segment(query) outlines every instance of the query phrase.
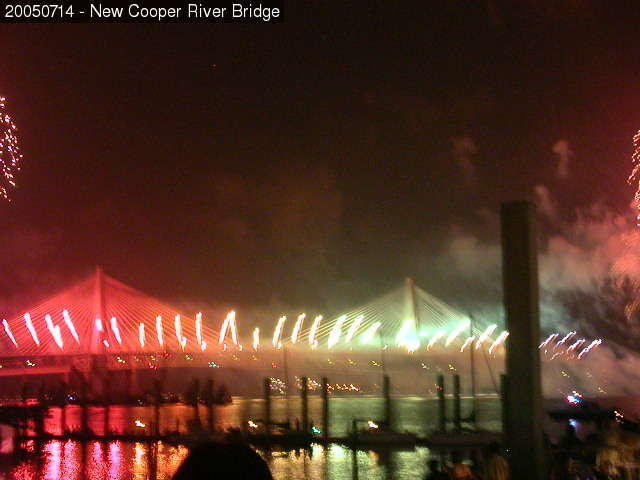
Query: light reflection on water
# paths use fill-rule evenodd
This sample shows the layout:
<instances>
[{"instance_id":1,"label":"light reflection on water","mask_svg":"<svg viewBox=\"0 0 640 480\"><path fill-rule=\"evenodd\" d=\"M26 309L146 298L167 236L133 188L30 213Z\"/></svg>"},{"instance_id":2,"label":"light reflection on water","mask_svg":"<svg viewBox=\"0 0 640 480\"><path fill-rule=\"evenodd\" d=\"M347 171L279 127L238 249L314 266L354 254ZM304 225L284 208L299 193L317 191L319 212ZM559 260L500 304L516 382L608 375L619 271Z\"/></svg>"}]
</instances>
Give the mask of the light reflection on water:
<instances>
[{"instance_id":1,"label":"light reflection on water","mask_svg":"<svg viewBox=\"0 0 640 480\"><path fill-rule=\"evenodd\" d=\"M157 468L151 462L152 449L149 444L120 442L114 441L106 444L91 442L85 445L75 441L65 441L51 440L42 445L41 460L29 459L5 468L0 478L16 480L96 480L103 479L126 480L145 480L153 478L160 480L169 480L188 453L187 447L160 444L157 450ZM311 480L350 480L354 479L381 480L394 478L411 479L420 479L424 477L426 464L431 452L422 446L410 451L353 451L343 446L334 444L327 448L314 443L309 450L270 451L257 449L269 465L275 480ZM81 461L86 452L86 462Z\"/></svg>"},{"instance_id":2,"label":"light reflection on water","mask_svg":"<svg viewBox=\"0 0 640 480\"><path fill-rule=\"evenodd\" d=\"M114 441L106 443L94 441L86 443L52 440L34 449L42 453L38 456L0 465L0 480L145 480L150 479L169 480L188 453L188 448L159 442L155 448L149 444ZM427 459L434 453L423 447L402 451L353 451L336 443L327 447L315 444L309 450L257 450L267 462L276 480L338 480L365 479L369 480L404 479L420 479L424 477ZM350 427L352 418L376 419L382 417L383 403L379 398L354 397L350 398L332 398L331 403L331 435L344 435ZM423 435L435 426L437 403L416 396L394 399L396 428L401 431L406 430ZM237 426L244 419L261 418L263 405L261 400L236 398L232 405L216 408L215 421L218 428ZM111 407L109 429L118 432L132 431L137 418L149 426L153 415L153 407ZM176 429L183 431L194 413L191 407L181 405L163 406L161 416L161 430ZM478 423L480 427L496 430L500 428L500 412L498 399L480 399L478 407ZM300 402L292 399L288 406L284 399L274 399L272 406L275 420L284 420L288 410L292 418L300 418ZM101 408L90 408L90 428L98 433L103 431L104 415ZM60 433L60 409L52 408L45 428L52 433ZM80 420L80 409L76 406L68 406L66 414L67 428L78 428ZM310 418L320 424L321 404L319 399L313 397L310 401ZM470 401L463 401L463 416L471 411ZM207 417L206 408L199 413L205 424Z\"/></svg>"}]
</instances>

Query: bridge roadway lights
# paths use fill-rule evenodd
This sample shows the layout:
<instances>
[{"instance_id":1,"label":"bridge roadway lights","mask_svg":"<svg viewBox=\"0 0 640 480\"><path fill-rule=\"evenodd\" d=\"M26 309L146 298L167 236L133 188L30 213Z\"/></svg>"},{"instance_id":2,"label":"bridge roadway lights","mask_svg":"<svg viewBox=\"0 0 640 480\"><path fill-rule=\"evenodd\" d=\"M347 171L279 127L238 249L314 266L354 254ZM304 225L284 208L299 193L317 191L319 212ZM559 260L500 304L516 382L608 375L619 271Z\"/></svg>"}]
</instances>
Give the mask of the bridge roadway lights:
<instances>
[{"instance_id":1,"label":"bridge roadway lights","mask_svg":"<svg viewBox=\"0 0 640 480\"><path fill-rule=\"evenodd\" d=\"M506 348L506 417L505 429L512 478L520 480L542 480L545 476L542 425L542 396L538 344L540 340L539 317L539 293L535 218L535 205L524 200L501 204L501 231L503 274L503 293L509 339Z\"/></svg>"}]
</instances>

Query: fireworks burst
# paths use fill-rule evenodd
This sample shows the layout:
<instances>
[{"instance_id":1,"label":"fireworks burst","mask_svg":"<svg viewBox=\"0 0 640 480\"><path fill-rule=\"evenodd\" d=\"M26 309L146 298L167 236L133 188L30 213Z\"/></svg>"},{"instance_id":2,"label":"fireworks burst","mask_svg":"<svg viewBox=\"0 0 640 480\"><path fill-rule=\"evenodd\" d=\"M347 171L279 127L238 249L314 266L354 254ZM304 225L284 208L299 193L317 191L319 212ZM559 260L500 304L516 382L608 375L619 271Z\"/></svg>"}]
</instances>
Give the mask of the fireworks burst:
<instances>
[{"instance_id":1,"label":"fireworks burst","mask_svg":"<svg viewBox=\"0 0 640 480\"><path fill-rule=\"evenodd\" d=\"M274 330L274 334L273 336L272 343L275 348L279 348L281 346L281 342L280 341L283 327L285 322L287 318L286 316L281 316L279 319L277 324Z\"/></svg>"},{"instance_id":2,"label":"fireworks burst","mask_svg":"<svg viewBox=\"0 0 640 480\"><path fill-rule=\"evenodd\" d=\"M110 321L111 329L115 337L117 342L122 345L122 339L120 333L119 327L118 326L116 317L114 316L115 317L111 317Z\"/></svg>"},{"instance_id":3,"label":"fireworks burst","mask_svg":"<svg viewBox=\"0 0 640 480\"><path fill-rule=\"evenodd\" d=\"M294 344L297 342L298 337L302 324L302 323L306 317L306 313L301 313L298 317L293 329L291 336L291 343Z\"/></svg>"},{"instance_id":4,"label":"fireworks burst","mask_svg":"<svg viewBox=\"0 0 640 480\"><path fill-rule=\"evenodd\" d=\"M315 318L309 333L309 343L311 346L311 348L316 348L318 344L317 340L315 339L321 320L322 322L323 316L319 315L315 317Z\"/></svg>"},{"instance_id":5,"label":"fireworks burst","mask_svg":"<svg viewBox=\"0 0 640 480\"><path fill-rule=\"evenodd\" d=\"M6 319L3 319L3 323L4 329L7 334L11 340L13 344L17 347L18 347L18 345L14 336L12 333L8 323Z\"/></svg>"},{"instance_id":6,"label":"fireworks burst","mask_svg":"<svg viewBox=\"0 0 640 480\"><path fill-rule=\"evenodd\" d=\"M260 339L259 341L260 329L257 327L256 327L253 332L253 349L257 351L259 347Z\"/></svg>"},{"instance_id":7,"label":"fireworks burst","mask_svg":"<svg viewBox=\"0 0 640 480\"><path fill-rule=\"evenodd\" d=\"M15 175L20 169L20 161L22 157L18 143L17 128L12 119L5 109L6 101L5 97L0 97L0 168L2 172L0 179L0 195L7 200L10 200L9 195L9 190L15 187Z\"/></svg>"},{"instance_id":8,"label":"fireworks burst","mask_svg":"<svg viewBox=\"0 0 640 480\"><path fill-rule=\"evenodd\" d=\"M141 348L144 348L145 344L145 336L144 323L139 323L139 341Z\"/></svg>"},{"instance_id":9,"label":"fireworks burst","mask_svg":"<svg viewBox=\"0 0 640 480\"><path fill-rule=\"evenodd\" d=\"M634 196L634 202L640 211L640 130L633 136L633 141L634 151L632 155L633 168L631 173L628 179L628 184L637 183L637 187ZM637 218L639 226L640 224L640 212Z\"/></svg>"},{"instance_id":10,"label":"fireworks burst","mask_svg":"<svg viewBox=\"0 0 640 480\"><path fill-rule=\"evenodd\" d=\"M337 320L332 328L329 336L327 345L330 350L334 345L338 343L341 333L341 329L343 325L347 319L347 315L341 315Z\"/></svg>"},{"instance_id":11,"label":"fireworks burst","mask_svg":"<svg viewBox=\"0 0 640 480\"><path fill-rule=\"evenodd\" d=\"M162 318L159 314L156 318L156 329L158 341L161 347L164 345L163 337L163 333Z\"/></svg>"}]
</instances>

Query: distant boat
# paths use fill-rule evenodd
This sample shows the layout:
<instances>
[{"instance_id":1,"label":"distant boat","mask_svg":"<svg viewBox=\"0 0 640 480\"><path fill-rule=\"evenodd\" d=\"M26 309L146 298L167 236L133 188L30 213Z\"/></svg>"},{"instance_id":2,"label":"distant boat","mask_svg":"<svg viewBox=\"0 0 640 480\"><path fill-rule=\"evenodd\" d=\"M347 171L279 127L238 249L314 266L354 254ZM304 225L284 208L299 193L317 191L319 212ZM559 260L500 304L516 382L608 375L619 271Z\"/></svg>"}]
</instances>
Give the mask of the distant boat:
<instances>
[{"instance_id":1,"label":"distant boat","mask_svg":"<svg viewBox=\"0 0 640 480\"><path fill-rule=\"evenodd\" d=\"M557 420L565 420L569 419L584 420L595 420L614 419L619 414L616 409L604 408L597 403L585 400L578 392L566 396L566 403L564 406L548 410L547 412L552 419Z\"/></svg>"},{"instance_id":2,"label":"distant boat","mask_svg":"<svg viewBox=\"0 0 640 480\"><path fill-rule=\"evenodd\" d=\"M369 445L373 446L380 445L415 445L418 439L416 434L409 432L397 432L390 429L381 421L354 419L352 422L352 430L349 435L348 439L350 443L357 445ZM364 428L359 428L359 424L365 424Z\"/></svg>"}]
</instances>

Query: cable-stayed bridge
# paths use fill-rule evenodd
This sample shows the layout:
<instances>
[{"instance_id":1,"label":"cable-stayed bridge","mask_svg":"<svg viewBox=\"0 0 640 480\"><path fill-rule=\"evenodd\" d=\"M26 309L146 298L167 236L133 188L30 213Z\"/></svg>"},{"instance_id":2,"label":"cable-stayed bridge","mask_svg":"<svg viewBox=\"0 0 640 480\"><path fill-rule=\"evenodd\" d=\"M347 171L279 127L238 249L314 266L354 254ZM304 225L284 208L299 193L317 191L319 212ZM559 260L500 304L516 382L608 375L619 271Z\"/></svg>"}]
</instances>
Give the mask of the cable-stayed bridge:
<instances>
[{"instance_id":1,"label":"cable-stayed bridge","mask_svg":"<svg viewBox=\"0 0 640 480\"><path fill-rule=\"evenodd\" d=\"M235 312L230 312L225 319L205 319L201 313L187 314L106 275L98 268L95 275L7 320L3 319L0 334L0 358L93 355L172 353L199 354L233 349L259 351L287 346L336 349L401 347L413 352L422 347L431 348L441 343L459 346L472 335L479 339L486 330L485 325L473 325L470 317L417 287L408 278L406 284L332 319L302 314L288 319L285 315L277 321L272 331L264 328L260 330L244 324L244 332L239 331ZM483 340L490 342L494 327Z\"/></svg>"},{"instance_id":2,"label":"cable-stayed bridge","mask_svg":"<svg viewBox=\"0 0 640 480\"><path fill-rule=\"evenodd\" d=\"M207 318L199 313L184 312L118 281L97 269L94 275L9 319L4 319L0 328L0 376L68 373L71 369L88 373L99 366L104 370L165 369L171 367L207 367L232 366L236 369L253 370L280 368L286 361L287 352L295 358L289 360L309 369L313 358L337 365L342 359L347 371L359 355L359 369L364 371L382 366L392 356L410 356L426 365L428 359L442 358L445 365L469 360L474 351L494 357L501 356L508 333L495 324L477 321L418 287L410 280L385 294L347 312L330 318L299 313L276 319L273 327L255 326L240 313L230 312L223 318ZM560 355L578 357L595 345L571 333L549 337L541 346L547 358Z\"/></svg>"}]
</instances>

